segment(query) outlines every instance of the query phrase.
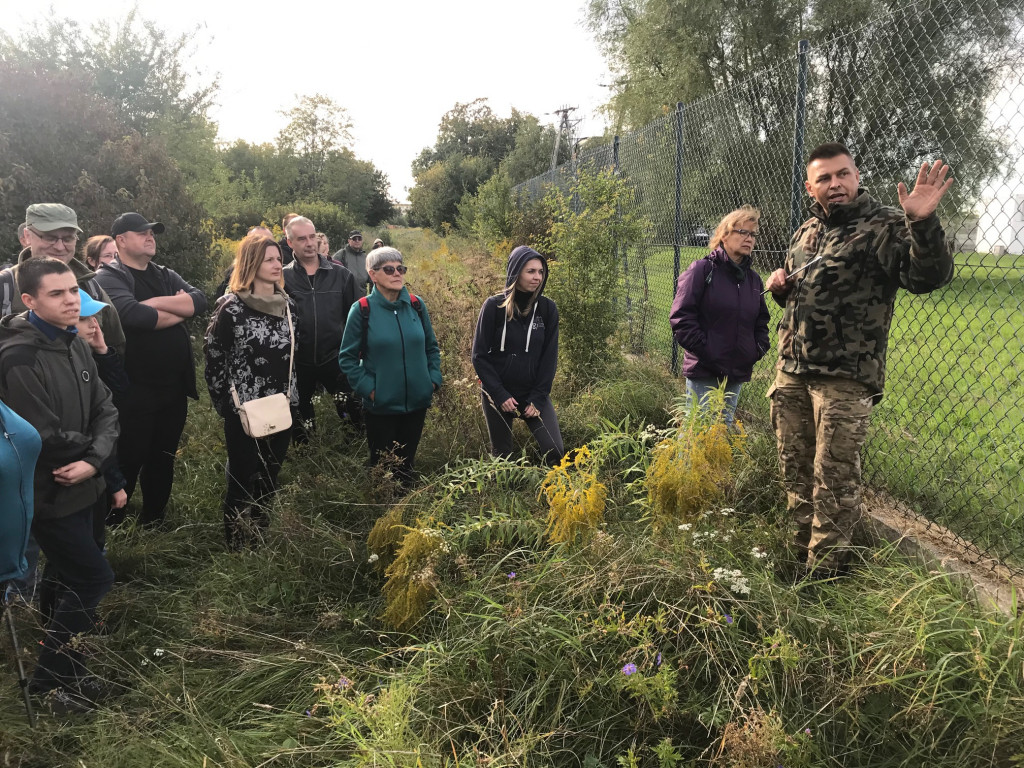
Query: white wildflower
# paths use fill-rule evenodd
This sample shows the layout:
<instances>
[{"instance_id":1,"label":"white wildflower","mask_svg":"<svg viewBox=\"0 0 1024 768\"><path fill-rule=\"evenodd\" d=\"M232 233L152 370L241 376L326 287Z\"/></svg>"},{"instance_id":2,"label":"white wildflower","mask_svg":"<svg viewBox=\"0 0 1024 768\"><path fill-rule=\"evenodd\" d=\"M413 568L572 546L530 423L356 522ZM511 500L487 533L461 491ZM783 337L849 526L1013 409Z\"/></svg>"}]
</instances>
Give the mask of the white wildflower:
<instances>
[{"instance_id":1,"label":"white wildflower","mask_svg":"<svg viewBox=\"0 0 1024 768\"><path fill-rule=\"evenodd\" d=\"M688 531L692 528L692 524L681 524L677 527L679 531Z\"/></svg>"},{"instance_id":2,"label":"white wildflower","mask_svg":"<svg viewBox=\"0 0 1024 768\"><path fill-rule=\"evenodd\" d=\"M162 657L166 653L165 649L160 648L156 648L153 653L153 656L157 658Z\"/></svg>"},{"instance_id":3,"label":"white wildflower","mask_svg":"<svg viewBox=\"0 0 1024 768\"><path fill-rule=\"evenodd\" d=\"M715 568L712 573L712 577L715 581L723 584L736 594L746 595L750 595L750 588L748 579L742 575L742 571L735 569Z\"/></svg>"},{"instance_id":4,"label":"white wildflower","mask_svg":"<svg viewBox=\"0 0 1024 768\"><path fill-rule=\"evenodd\" d=\"M374 553L369 556L367 563L371 564L377 562L379 559L379 555L375 553Z\"/></svg>"}]
</instances>

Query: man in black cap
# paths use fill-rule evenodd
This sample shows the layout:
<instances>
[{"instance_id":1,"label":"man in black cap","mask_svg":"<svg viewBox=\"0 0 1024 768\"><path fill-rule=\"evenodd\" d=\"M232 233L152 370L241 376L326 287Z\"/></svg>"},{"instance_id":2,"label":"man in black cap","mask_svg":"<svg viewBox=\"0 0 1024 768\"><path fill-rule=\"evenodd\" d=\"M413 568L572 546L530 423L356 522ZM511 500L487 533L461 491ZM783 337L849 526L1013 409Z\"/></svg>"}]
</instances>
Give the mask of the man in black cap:
<instances>
[{"instance_id":1,"label":"man in black cap","mask_svg":"<svg viewBox=\"0 0 1024 768\"><path fill-rule=\"evenodd\" d=\"M121 436L118 445L118 461L127 481L126 490L130 499L139 480L143 496L140 525L154 525L163 521L173 482L174 460L187 415L187 397L198 399L191 340L185 325L186 320L205 311L208 302L202 291L190 285L177 272L151 262L156 253L155 235L165 232L163 223L149 221L139 213L124 213L115 220L110 231L118 246L119 259L103 269L98 279L107 292L121 319L127 339L125 366L132 387L120 407Z\"/></svg>"},{"instance_id":2,"label":"man in black cap","mask_svg":"<svg viewBox=\"0 0 1024 768\"><path fill-rule=\"evenodd\" d=\"M366 260L366 254L363 250L363 238L360 230L353 230L349 233L346 247L336 252L332 258L350 271L355 279L358 294L362 296L368 293L370 281L365 264Z\"/></svg>"}]
</instances>

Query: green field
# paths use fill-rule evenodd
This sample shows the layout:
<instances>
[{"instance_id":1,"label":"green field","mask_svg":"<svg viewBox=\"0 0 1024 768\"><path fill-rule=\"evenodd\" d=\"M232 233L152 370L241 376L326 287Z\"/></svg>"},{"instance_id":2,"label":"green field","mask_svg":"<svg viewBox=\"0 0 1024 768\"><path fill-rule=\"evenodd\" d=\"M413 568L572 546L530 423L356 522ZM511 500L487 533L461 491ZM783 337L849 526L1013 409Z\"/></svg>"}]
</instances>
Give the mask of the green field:
<instances>
[{"instance_id":1,"label":"green field","mask_svg":"<svg viewBox=\"0 0 1024 768\"><path fill-rule=\"evenodd\" d=\"M891 332L885 397L876 410L865 456L865 478L988 552L1018 567L1024 566L1024 452L1021 435L1024 422L1024 344L1021 333L1024 317L1024 258L996 258L987 254L965 253L956 255L957 273L951 285L926 296L899 293ZM647 260L649 313L643 341L647 354L668 357L671 353L671 336L667 320L674 292L672 248L652 249ZM753 381L742 391L741 406L754 420L767 421L767 404L763 397L772 378L773 353L758 365ZM683 269L707 252L702 248L683 248L680 260ZM773 329L782 311L770 300ZM641 281L631 281L634 292Z\"/></svg>"}]
</instances>

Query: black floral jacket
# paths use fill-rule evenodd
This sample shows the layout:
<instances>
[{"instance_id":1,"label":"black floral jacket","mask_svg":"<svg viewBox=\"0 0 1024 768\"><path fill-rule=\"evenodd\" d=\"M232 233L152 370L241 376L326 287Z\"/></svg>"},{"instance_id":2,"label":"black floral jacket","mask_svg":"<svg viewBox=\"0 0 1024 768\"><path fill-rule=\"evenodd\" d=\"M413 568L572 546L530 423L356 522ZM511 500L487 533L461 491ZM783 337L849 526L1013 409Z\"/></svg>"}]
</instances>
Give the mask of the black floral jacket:
<instances>
[{"instance_id":1,"label":"black floral jacket","mask_svg":"<svg viewBox=\"0 0 1024 768\"><path fill-rule=\"evenodd\" d=\"M219 300L207 329L204 347L206 364L205 376L213 405L222 417L231 412L237 412L230 393L231 384L235 385L240 401L244 402L286 391L291 351L291 342L287 319L258 311L248 306L234 294L229 293ZM298 401L293 373L288 391L292 404L296 405ZM288 299L294 323L294 303Z\"/></svg>"}]
</instances>

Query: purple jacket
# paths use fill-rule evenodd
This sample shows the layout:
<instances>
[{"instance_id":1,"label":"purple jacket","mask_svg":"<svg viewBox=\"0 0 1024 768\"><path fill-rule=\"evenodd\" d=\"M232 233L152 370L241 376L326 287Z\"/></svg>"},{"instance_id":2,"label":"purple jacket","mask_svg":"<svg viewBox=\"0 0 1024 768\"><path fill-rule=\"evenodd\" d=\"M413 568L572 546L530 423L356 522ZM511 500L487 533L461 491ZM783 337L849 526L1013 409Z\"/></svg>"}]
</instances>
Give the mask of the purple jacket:
<instances>
[{"instance_id":1,"label":"purple jacket","mask_svg":"<svg viewBox=\"0 0 1024 768\"><path fill-rule=\"evenodd\" d=\"M769 314L764 297L760 295L764 289L761 277L751 268L749 258L741 267L734 264L722 248L717 248L706 257L695 262L680 275L670 317L674 338L686 351L682 374L689 379L726 378L734 384L750 381L753 366L770 348L768 328Z\"/></svg>"}]
</instances>

